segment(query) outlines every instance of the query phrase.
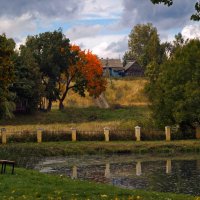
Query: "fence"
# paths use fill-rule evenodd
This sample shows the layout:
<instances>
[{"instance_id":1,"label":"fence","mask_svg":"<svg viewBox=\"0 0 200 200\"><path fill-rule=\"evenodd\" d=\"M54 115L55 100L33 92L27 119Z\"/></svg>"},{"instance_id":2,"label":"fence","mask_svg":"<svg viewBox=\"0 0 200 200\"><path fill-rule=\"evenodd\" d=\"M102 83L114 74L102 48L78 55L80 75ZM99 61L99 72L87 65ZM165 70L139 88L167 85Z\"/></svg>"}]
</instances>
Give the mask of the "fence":
<instances>
[{"instance_id":1,"label":"fence","mask_svg":"<svg viewBox=\"0 0 200 200\"><path fill-rule=\"evenodd\" d=\"M48 130L38 129L35 131L30 131L26 130L22 131L13 131L7 132L5 128L2 128L0 134L0 143L4 144L8 143L27 142L36 142L40 143L42 142L65 141L74 141L72 142L81 141L107 141L105 142L114 141L151 141L164 140L168 141L180 139L200 139L200 129L198 126L196 129L196 133L190 134L188 137L186 134L182 134L176 131L167 125L164 130L147 129L136 126L134 131L130 129L128 130L121 130L117 129L117 130L105 128L101 131L94 131L96 130L90 131L81 131L74 128L68 131L64 130Z\"/></svg>"}]
</instances>

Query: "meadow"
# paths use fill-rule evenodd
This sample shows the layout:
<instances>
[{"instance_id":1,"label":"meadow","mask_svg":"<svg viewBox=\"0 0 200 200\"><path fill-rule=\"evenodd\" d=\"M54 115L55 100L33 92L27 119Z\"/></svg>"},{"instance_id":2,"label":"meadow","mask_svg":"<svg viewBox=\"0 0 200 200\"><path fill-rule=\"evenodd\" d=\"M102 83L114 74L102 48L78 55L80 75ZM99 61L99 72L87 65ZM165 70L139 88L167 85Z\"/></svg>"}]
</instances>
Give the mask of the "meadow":
<instances>
[{"instance_id":1,"label":"meadow","mask_svg":"<svg viewBox=\"0 0 200 200\"><path fill-rule=\"evenodd\" d=\"M8 120L0 120L0 127L6 128L8 132L12 131L31 130L35 130L38 128L42 128L46 130L68 130L73 127L82 130L101 130L105 127L108 127L112 129L132 129L136 126L147 122L150 117L150 111L148 107L149 103L144 93L144 86L147 80L140 78L133 79L116 79L108 80L107 90L105 92L105 97L111 107L107 109L102 108L98 108L95 104L95 100L88 96L82 97L72 91L68 95L64 103L66 108L62 111L58 111L58 104L56 101L53 105L53 108L51 112L39 112L31 115L21 114L16 114L15 118Z\"/></svg>"}]
</instances>

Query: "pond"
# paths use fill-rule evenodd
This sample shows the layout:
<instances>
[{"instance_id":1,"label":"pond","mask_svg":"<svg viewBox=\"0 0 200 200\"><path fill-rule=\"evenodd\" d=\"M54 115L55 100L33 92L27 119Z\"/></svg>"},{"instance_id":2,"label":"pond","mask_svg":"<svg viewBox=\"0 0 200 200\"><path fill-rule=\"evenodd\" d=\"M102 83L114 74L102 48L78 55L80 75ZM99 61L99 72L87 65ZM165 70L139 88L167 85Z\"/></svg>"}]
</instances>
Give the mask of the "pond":
<instances>
[{"instance_id":1,"label":"pond","mask_svg":"<svg viewBox=\"0 0 200 200\"><path fill-rule=\"evenodd\" d=\"M174 157L168 157L164 156L156 157L151 155L147 156L124 155L102 156L86 156L61 157L57 158L47 158L39 162L34 168L44 173L53 173L65 175L74 179L90 180L98 182L105 183L125 188L136 189L143 189L164 192L182 193L196 195L200 195L200 155L182 155Z\"/></svg>"}]
</instances>

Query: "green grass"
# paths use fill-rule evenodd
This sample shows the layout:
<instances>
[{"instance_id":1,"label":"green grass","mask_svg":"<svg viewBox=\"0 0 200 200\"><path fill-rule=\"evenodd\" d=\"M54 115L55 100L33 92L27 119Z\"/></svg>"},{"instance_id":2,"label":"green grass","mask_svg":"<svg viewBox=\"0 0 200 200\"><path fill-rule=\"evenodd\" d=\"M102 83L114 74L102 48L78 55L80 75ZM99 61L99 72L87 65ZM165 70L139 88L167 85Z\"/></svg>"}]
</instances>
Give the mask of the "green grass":
<instances>
[{"instance_id":1,"label":"green grass","mask_svg":"<svg viewBox=\"0 0 200 200\"><path fill-rule=\"evenodd\" d=\"M95 107L81 108L67 108L63 111L56 110L52 110L51 112L44 113L46 112L41 112L34 115L23 115L18 114L14 119L8 120L2 120L0 123L2 125L19 125L32 124L36 124L40 123L41 124L62 123L77 123L95 121L105 121L110 120L108 121L127 120L139 120L144 118L146 114L149 110L148 110L147 106L137 106L133 107L124 107L117 109L104 109Z\"/></svg>"},{"instance_id":2,"label":"green grass","mask_svg":"<svg viewBox=\"0 0 200 200\"><path fill-rule=\"evenodd\" d=\"M68 178L61 176L57 176L42 174L38 172L30 170L26 170L18 168L15 171L15 175L8 174L0 175L0 199L16 199L20 200L25 199L31 200L40 199L48 200L49 199L54 199L58 200L63 199L67 200L78 199L96 199L113 199L117 200L121 199L128 200L188 200L194 200L199 198L186 195L180 195L168 193L160 193L148 191L122 189L108 185L103 184L99 184L92 182L72 180Z\"/></svg>"},{"instance_id":3,"label":"green grass","mask_svg":"<svg viewBox=\"0 0 200 200\"><path fill-rule=\"evenodd\" d=\"M150 112L147 106L136 106L132 107L123 107L119 109L109 108L111 109L101 109L96 107L80 108L67 108L62 112L58 110L52 110L51 112L43 113L37 113L34 115L16 115L15 119L7 120L0 120L0 127L5 127L9 130L10 129L16 129L20 130L27 129L25 130L36 129L37 127L41 127L51 129L55 128L59 129L75 127L79 128L81 130L85 129L89 130L94 129L102 129L106 126L117 128L129 128L129 127L133 128L138 122L146 120L148 117Z\"/></svg>"},{"instance_id":4,"label":"green grass","mask_svg":"<svg viewBox=\"0 0 200 200\"><path fill-rule=\"evenodd\" d=\"M147 153L154 154L163 154L163 153L171 155L175 155L179 153L188 153L192 152L199 153L200 151L200 140L189 140L187 141L178 141L166 142L162 141L158 142L102 142L46 142L40 144L34 143L20 143L14 144L0 145L0 159L12 159L16 160L17 158L28 157L36 157L57 156L77 155L90 154L107 154L128 153L143 154Z\"/></svg>"}]
</instances>

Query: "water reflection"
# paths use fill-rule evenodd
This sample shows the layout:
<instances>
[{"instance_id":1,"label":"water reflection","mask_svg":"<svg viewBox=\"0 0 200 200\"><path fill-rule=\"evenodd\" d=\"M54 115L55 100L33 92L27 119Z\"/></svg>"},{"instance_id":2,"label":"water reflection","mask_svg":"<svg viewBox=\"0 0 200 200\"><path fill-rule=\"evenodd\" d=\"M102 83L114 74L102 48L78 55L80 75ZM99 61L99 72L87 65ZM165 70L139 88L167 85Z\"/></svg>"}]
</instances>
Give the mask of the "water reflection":
<instances>
[{"instance_id":1,"label":"water reflection","mask_svg":"<svg viewBox=\"0 0 200 200\"><path fill-rule=\"evenodd\" d=\"M64 174L74 179L80 179L93 180L98 182L107 183L118 186L127 188L138 189L148 189L156 191L165 192L183 193L196 195L200 195L200 160L198 156L194 159L190 158L184 158L185 160L178 158L149 158L136 159L132 157L119 157L105 157L96 157L92 158L85 157L77 158L79 157L63 158L55 159L54 161L48 160L39 163L35 168L38 169L42 172L51 173L55 173Z\"/></svg>"}]
</instances>

